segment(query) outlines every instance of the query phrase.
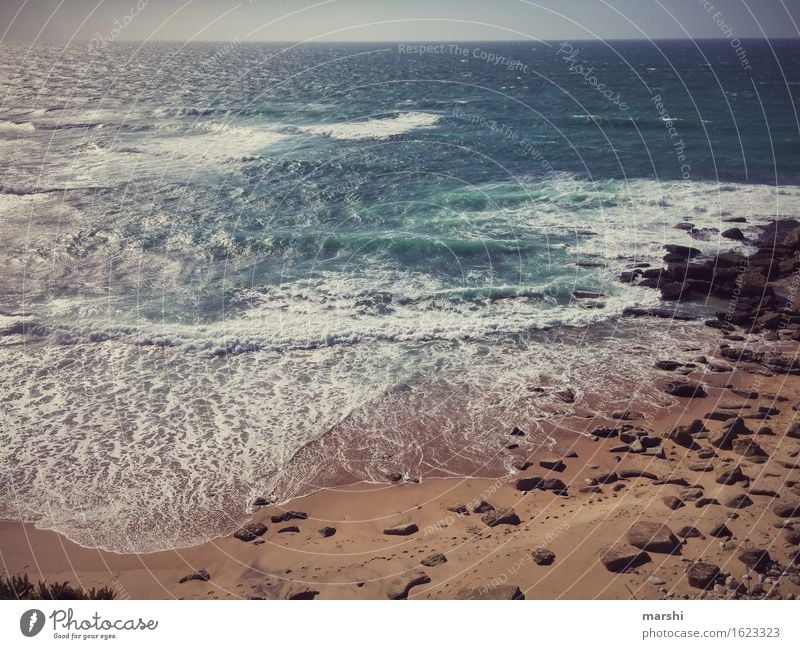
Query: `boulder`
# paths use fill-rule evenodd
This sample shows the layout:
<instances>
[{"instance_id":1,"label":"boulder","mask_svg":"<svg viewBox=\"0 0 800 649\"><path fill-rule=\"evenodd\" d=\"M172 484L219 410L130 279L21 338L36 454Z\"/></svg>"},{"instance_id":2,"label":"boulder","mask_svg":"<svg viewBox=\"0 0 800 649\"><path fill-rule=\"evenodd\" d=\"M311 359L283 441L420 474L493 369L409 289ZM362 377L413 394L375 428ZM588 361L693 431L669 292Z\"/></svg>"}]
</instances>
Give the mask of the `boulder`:
<instances>
[{"instance_id":1,"label":"boulder","mask_svg":"<svg viewBox=\"0 0 800 649\"><path fill-rule=\"evenodd\" d=\"M336 534L337 529L333 527L325 526L327 527L320 528L318 531L321 536L325 538L328 538Z\"/></svg>"},{"instance_id":2,"label":"boulder","mask_svg":"<svg viewBox=\"0 0 800 649\"><path fill-rule=\"evenodd\" d=\"M482 500L473 505L472 512L478 514L482 514L491 511L495 509L493 505L486 501Z\"/></svg>"},{"instance_id":3,"label":"boulder","mask_svg":"<svg viewBox=\"0 0 800 649\"><path fill-rule=\"evenodd\" d=\"M515 488L520 491L526 492L541 488L543 480L542 478L537 476L532 476L534 477L522 478L517 480L515 484Z\"/></svg>"},{"instance_id":4,"label":"boulder","mask_svg":"<svg viewBox=\"0 0 800 649\"><path fill-rule=\"evenodd\" d=\"M626 536L628 543L638 548L649 552L672 553L676 551L680 546L680 542L668 527L660 523L640 521L633 524L628 530Z\"/></svg>"},{"instance_id":5,"label":"boulder","mask_svg":"<svg viewBox=\"0 0 800 649\"><path fill-rule=\"evenodd\" d=\"M684 526L677 532L677 536L681 538L697 538L704 539L705 537L698 529L692 526Z\"/></svg>"},{"instance_id":6,"label":"boulder","mask_svg":"<svg viewBox=\"0 0 800 649\"><path fill-rule=\"evenodd\" d=\"M421 560L421 564L427 567L433 567L447 562L446 556L442 553L435 553Z\"/></svg>"},{"instance_id":7,"label":"boulder","mask_svg":"<svg viewBox=\"0 0 800 649\"><path fill-rule=\"evenodd\" d=\"M703 398L708 396L708 395L703 385L689 380L678 380L669 382L663 387L664 392L673 396L684 398Z\"/></svg>"},{"instance_id":8,"label":"boulder","mask_svg":"<svg viewBox=\"0 0 800 649\"><path fill-rule=\"evenodd\" d=\"M556 555L552 551L545 548L537 548L532 551L532 557L534 561L537 565L544 566L551 565L555 561Z\"/></svg>"},{"instance_id":9,"label":"boulder","mask_svg":"<svg viewBox=\"0 0 800 649\"><path fill-rule=\"evenodd\" d=\"M746 457L752 462L763 461L768 457L767 453L756 443L752 440L745 438L734 439L732 443L732 449L734 452Z\"/></svg>"},{"instance_id":10,"label":"boulder","mask_svg":"<svg viewBox=\"0 0 800 649\"><path fill-rule=\"evenodd\" d=\"M664 503L669 509L676 510L684 506L684 504L682 500L674 496L667 496L662 499Z\"/></svg>"},{"instance_id":11,"label":"boulder","mask_svg":"<svg viewBox=\"0 0 800 649\"><path fill-rule=\"evenodd\" d=\"M716 538L729 538L733 536L732 532L723 522L714 526L709 533L712 536Z\"/></svg>"},{"instance_id":12,"label":"boulder","mask_svg":"<svg viewBox=\"0 0 800 649\"><path fill-rule=\"evenodd\" d=\"M625 479L643 478L651 480L657 480L658 478L655 474L646 471L640 470L629 469L619 470L618 474L620 478Z\"/></svg>"},{"instance_id":13,"label":"boulder","mask_svg":"<svg viewBox=\"0 0 800 649\"><path fill-rule=\"evenodd\" d=\"M292 520L296 519L299 520L306 520L308 517L307 513L303 512L295 511L285 511L280 514L271 516L271 522L275 524Z\"/></svg>"},{"instance_id":14,"label":"boulder","mask_svg":"<svg viewBox=\"0 0 800 649\"><path fill-rule=\"evenodd\" d=\"M292 526L288 526L278 529L277 532L280 533L299 533L300 531L299 527L295 525L290 525Z\"/></svg>"},{"instance_id":15,"label":"boulder","mask_svg":"<svg viewBox=\"0 0 800 649\"><path fill-rule=\"evenodd\" d=\"M659 360L654 363L654 366L659 369L667 371L674 371L681 367L682 367L682 363L672 360Z\"/></svg>"},{"instance_id":16,"label":"boulder","mask_svg":"<svg viewBox=\"0 0 800 649\"><path fill-rule=\"evenodd\" d=\"M546 469L558 472L563 472L566 468L565 463L559 458L547 458L543 459L539 462L539 466Z\"/></svg>"},{"instance_id":17,"label":"boulder","mask_svg":"<svg viewBox=\"0 0 800 649\"><path fill-rule=\"evenodd\" d=\"M565 388L555 392L554 395L556 397L561 401L565 403L570 404L575 403L576 399L576 394L572 388Z\"/></svg>"},{"instance_id":18,"label":"boulder","mask_svg":"<svg viewBox=\"0 0 800 649\"><path fill-rule=\"evenodd\" d=\"M492 527L503 524L512 525L517 525L521 522L518 516L512 508L502 508L495 510L486 512L481 517L481 519L487 526Z\"/></svg>"},{"instance_id":19,"label":"boulder","mask_svg":"<svg viewBox=\"0 0 800 649\"><path fill-rule=\"evenodd\" d=\"M747 494L741 493L724 498L723 503L725 506L736 509L741 509L749 506L753 504L753 502Z\"/></svg>"},{"instance_id":20,"label":"boulder","mask_svg":"<svg viewBox=\"0 0 800 649\"><path fill-rule=\"evenodd\" d=\"M383 532L385 535L400 536L407 536L415 533L419 531L419 529L417 525L413 523L405 523L407 524L402 524L392 527L384 529Z\"/></svg>"},{"instance_id":21,"label":"boulder","mask_svg":"<svg viewBox=\"0 0 800 649\"><path fill-rule=\"evenodd\" d=\"M800 517L800 502L794 502L786 504L778 504L773 507L773 513L780 518L789 518Z\"/></svg>"},{"instance_id":22,"label":"boulder","mask_svg":"<svg viewBox=\"0 0 800 649\"><path fill-rule=\"evenodd\" d=\"M477 588L459 590L455 597L456 600L525 600L524 595L518 586L514 585L500 585L496 586L485 586Z\"/></svg>"},{"instance_id":23,"label":"boulder","mask_svg":"<svg viewBox=\"0 0 800 649\"><path fill-rule=\"evenodd\" d=\"M446 509L451 512L456 513L463 516L469 515L469 510L465 504L455 504L447 507Z\"/></svg>"},{"instance_id":24,"label":"boulder","mask_svg":"<svg viewBox=\"0 0 800 649\"><path fill-rule=\"evenodd\" d=\"M403 600L407 599L411 589L416 586L426 584L431 582L430 576L423 572L415 573L409 580L402 582L395 582L389 590L387 594L389 599L394 600Z\"/></svg>"},{"instance_id":25,"label":"boulder","mask_svg":"<svg viewBox=\"0 0 800 649\"><path fill-rule=\"evenodd\" d=\"M284 598L287 600L314 600L318 594L319 596L319 591L306 586L298 586L290 588L286 593Z\"/></svg>"},{"instance_id":26,"label":"boulder","mask_svg":"<svg viewBox=\"0 0 800 649\"><path fill-rule=\"evenodd\" d=\"M602 472L596 474L591 478L592 484L610 484L616 482L619 478L618 474L613 471L608 471Z\"/></svg>"},{"instance_id":27,"label":"boulder","mask_svg":"<svg viewBox=\"0 0 800 649\"><path fill-rule=\"evenodd\" d=\"M199 569L194 571L194 572L179 579L179 583L183 583L194 580L201 581L209 581L210 577L209 573L204 569Z\"/></svg>"},{"instance_id":28,"label":"boulder","mask_svg":"<svg viewBox=\"0 0 800 649\"><path fill-rule=\"evenodd\" d=\"M623 410L621 411L614 411L611 415L614 419L626 421L638 419L643 419L643 414L639 412L628 410Z\"/></svg>"},{"instance_id":29,"label":"boulder","mask_svg":"<svg viewBox=\"0 0 800 649\"><path fill-rule=\"evenodd\" d=\"M761 549L745 549L738 557L739 560L757 573L764 573L771 567L773 562L767 550Z\"/></svg>"},{"instance_id":30,"label":"boulder","mask_svg":"<svg viewBox=\"0 0 800 649\"><path fill-rule=\"evenodd\" d=\"M726 230L721 233L721 236L730 239L739 241L744 240L745 237L743 232L739 228L735 227Z\"/></svg>"},{"instance_id":31,"label":"boulder","mask_svg":"<svg viewBox=\"0 0 800 649\"><path fill-rule=\"evenodd\" d=\"M263 535L267 531L267 527L260 523L252 522L246 524L234 533L234 537L245 542L250 542Z\"/></svg>"},{"instance_id":32,"label":"boulder","mask_svg":"<svg viewBox=\"0 0 800 649\"><path fill-rule=\"evenodd\" d=\"M710 563L695 561L687 568L687 578L689 585L695 588L706 590L713 588L720 574L720 570L718 566Z\"/></svg>"},{"instance_id":33,"label":"boulder","mask_svg":"<svg viewBox=\"0 0 800 649\"><path fill-rule=\"evenodd\" d=\"M650 561L650 557L647 553L623 543L617 543L601 549L599 553L599 557L601 562L608 571L618 573L626 572L634 569Z\"/></svg>"},{"instance_id":34,"label":"boulder","mask_svg":"<svg viewBox=\"0 0 800 649\"><path fill-rule=\"evenodd\" d=\"M567 485L562 480L554 478L542 479L539 485L540 490L552 491L563 496L567 494Z\"/></svg>"},{"instance_id":35,"label":"boulder","mask_svg":"<svg viewBox=\"0 0 800 649\"><path fill-rule=\"evenodd\" d=\"M739 466L735 466L731 468L723 468L719 470L716 479L717 484L732 485L740 482L749 483L749 479L741 470Z\"/></svg>"},{"instance_id":36,"label":"boulder","mask_svg":"<svg viewBox=\"0 0 800 649\"><path fill-rule=\"evenodd\" d=\"M701 255L701 251L695 248L687 246L675 244L666 244L662 247L671 255L673 255L681 259L689 259Z\"/></svg>"}]
</instances>

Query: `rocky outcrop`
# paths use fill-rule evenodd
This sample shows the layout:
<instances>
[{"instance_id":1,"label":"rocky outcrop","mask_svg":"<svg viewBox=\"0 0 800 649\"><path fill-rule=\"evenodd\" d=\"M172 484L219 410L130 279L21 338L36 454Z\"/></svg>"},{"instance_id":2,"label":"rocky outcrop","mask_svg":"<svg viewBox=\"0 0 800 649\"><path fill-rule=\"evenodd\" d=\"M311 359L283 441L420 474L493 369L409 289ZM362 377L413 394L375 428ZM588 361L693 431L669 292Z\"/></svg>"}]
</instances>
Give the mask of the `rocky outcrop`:
<instances>
[{"instance_id":1,"label":"rocky outcrop","mask_svg":"<svg viewBox=\"0 0 800 649\"><path fill-rule=\"evenodd\" d=\"M395 582L390 588L387 594L389 600L404 600L408 598L411 589L417 586L430 583L431 581L430 577L424 572L415 573L409 580Z\"/></svg>"},{"instance_id":2,"label":"rocky outcrop","mask_svg":"<svg viewBox=\"0 0 800 649\"><path fill-rule=\"evenodd\" d=\"M673 396L684 398L703 398L709 396L703 385L689 380L677 380L668 382L663 388L664 392Z\"/></svg>"},{"instance_id":3,"label":"rocky outcrop","mask_svg":"<svg viewBox=\"0 0 800 649\"><path fill-rule=\"evenodd\" d=\"M789 518L800 517L800 502L793 502L791 503L774 505L773 509L773 513L780 518Z\"/></svg>"}]
</instances>

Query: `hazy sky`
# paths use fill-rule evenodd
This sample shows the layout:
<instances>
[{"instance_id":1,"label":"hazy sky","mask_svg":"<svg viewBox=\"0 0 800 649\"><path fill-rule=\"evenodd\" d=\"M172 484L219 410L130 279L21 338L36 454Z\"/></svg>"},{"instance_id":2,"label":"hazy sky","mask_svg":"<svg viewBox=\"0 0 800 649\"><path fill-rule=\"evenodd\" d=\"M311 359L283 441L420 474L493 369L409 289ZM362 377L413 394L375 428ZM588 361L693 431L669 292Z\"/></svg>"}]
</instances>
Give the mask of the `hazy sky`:
<instances>
[{"instance_id":1,"label":"hazy sky","mask_svg":"<svg viewBox=\"0 0 800 649\"><path fill-rule=\"evenodd\" d=\"M0 0L0 33L4 40L31 41L37 39L47 41L88 40L98 35L121 40L255 40L268 41L342 40L443 41L511 39L610 38L665 38L800 37L800 0L317 0L77 0Z\"/></svg>"}]
</instances>

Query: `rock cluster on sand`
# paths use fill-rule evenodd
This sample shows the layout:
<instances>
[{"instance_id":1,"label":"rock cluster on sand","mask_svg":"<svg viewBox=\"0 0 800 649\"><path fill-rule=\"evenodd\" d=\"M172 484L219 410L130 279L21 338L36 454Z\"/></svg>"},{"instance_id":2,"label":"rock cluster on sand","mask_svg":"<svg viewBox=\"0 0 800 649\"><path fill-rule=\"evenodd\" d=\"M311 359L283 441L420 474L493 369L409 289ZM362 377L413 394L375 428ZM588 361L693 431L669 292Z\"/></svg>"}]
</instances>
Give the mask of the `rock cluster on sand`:
<instances>
[{"instance_id":1,"label":"rock cluster on sand","mask_svg":"<svg viewBox=\"0 0 800 649\"><path fill-rule=\"evenodd\" d=\"M234 533L234 537L240 540L247 542L253 541L257 538L264 535L267 531L267 527L260 523L254 522L250 522L245 525Z\"/></svg>"}]
</instances>

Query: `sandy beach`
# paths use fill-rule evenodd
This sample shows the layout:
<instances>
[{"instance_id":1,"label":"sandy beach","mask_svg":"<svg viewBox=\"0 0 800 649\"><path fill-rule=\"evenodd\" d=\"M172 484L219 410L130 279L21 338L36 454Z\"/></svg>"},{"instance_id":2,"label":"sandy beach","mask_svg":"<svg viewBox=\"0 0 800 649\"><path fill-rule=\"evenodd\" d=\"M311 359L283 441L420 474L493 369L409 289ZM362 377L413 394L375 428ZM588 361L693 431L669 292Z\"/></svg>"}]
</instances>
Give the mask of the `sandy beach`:
<instances>
[{"instance_id":1,"label":"sandy beach","mask_svg":"<svg viewBox=\"0 0 800 649\"><path fill-rule=\"evenodd\" d=\"M792 598L800 595L797 561L800 485L797 481L800 443L792 428L800 398L799 377L742 364L725 372L725 359L707 358L684 376L707 387L706 397L678 398L678 405L655 419L639 418L639 413L598 413L586 417L588 436L563 432L554 447L527 445L524 431L509 431L508 444L518 444L519 471L496 479L453 478L385 485L360 484L322 491L278 506L257 506L250 521L253 534L227 537L191 548L140 555L117 554L81 547L55 533L15 522L0 523L0 555L4 572L83 586L112 585L122 598L327 598L428 599L474 597L567 599L752 598ZM789 329L773 335L751 337L758 345L794 357L799 349ZM725 444L723 429L732 424L749 447ZM663 383L683 377L673 371L657 370ZM715 566L710 582L702 584L705 564ZM644 442L645 452L631 452L631 440ZM705 430L696 433L690 424L699 419Z\"/></svg>"}]
</instances>

